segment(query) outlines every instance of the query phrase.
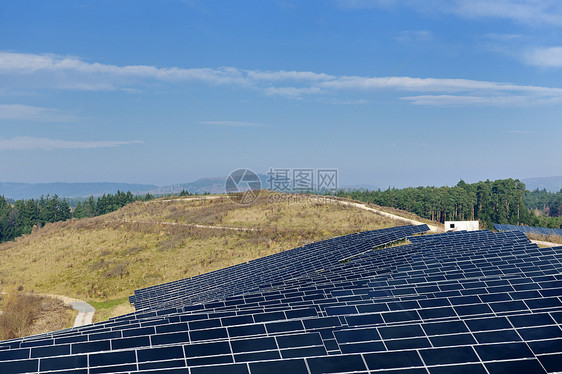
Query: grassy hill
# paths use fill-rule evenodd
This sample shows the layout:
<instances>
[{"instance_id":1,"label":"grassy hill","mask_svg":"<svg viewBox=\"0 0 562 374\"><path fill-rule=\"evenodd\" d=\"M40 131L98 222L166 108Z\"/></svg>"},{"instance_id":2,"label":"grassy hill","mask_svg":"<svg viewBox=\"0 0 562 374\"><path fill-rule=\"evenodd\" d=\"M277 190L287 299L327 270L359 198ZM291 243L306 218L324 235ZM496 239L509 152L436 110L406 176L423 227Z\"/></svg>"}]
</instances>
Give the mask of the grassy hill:
<instances>
[{"instance_id":1,"label":"grassy hill","mask_svg":"<svg viewBox=\"0 0 562 374\"><path fill-rule=\"evenodd\" d=\"M0 290L22 286L24 291L59 294L84 299L99 309L96 321L132 311L127 298L135 289L196 275L289 249L315 241L354 232L403 225L403 221L390 219L374 213L332 203L327 203L312 197L301 196L295 199L272 202L272 194L264 192L255 204L239 206L227 197L215 197L208 199L159 199L148 202L136 202L110 214L98 217L50 224L12 242L0 244Z\"/></svg>"}]
</instances>

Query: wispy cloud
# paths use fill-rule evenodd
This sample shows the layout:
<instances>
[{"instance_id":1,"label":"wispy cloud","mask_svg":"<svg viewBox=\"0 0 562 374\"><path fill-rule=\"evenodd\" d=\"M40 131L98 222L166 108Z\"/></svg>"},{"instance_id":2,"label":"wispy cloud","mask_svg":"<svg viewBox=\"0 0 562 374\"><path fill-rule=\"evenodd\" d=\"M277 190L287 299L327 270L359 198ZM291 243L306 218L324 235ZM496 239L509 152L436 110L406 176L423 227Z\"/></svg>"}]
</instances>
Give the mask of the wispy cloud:
<instances>
[{"instance_id":1,"label":"wispy cloud","mask_svg":"<svg viewBox=\"0 0 562 374\"><path fill-rule=\"evenodd\" d=\"M265 94L271 96L280 96L292 98L301 98L302 96L306 96L316 94L321 94L325 92L321 86L296 87L290 86L286 86L282 87L267 87L263 90Z\"/></svg>"},{"instance_id":2,"label":"wispy cloud","mask_svg":"<svg viewBox=\"0 0 562 374\"><path fill-rule=\"evenodd\" d=\"M516 22L539 26L542 25L554 25L558 26L562 25L562 5L559 1L553 0L427 0L423 1L415 0L336 0L339 5L346 8L370 8L374 7L385 8L408 7L420 12L433 14L436 13L454 14L463 18L494 18L511 20Z\"/></svg>"},{"instance_id":3,"label":"wispy cloud","mask_svg":"<svg viewBox=\"0 0 562 374\"><path fill-rule=\"evenodd\" d=\"M484 18L482 17L507 19L528 24L539 25L543 24L552 25L562 25L562 5L559 1L545 0L456 0L450 10L460 16L475 18Z\"/></svg>"},{"instance_id":4,"label":"wispy cloud","mask_svg":"<svg viewBox=\"0 0 562 374\"><path fill-rule=\"evenodd\" d=\"M46 150L69 149L84 149L109 148L133 144L140 144L145 143L138 140L124 141L74 141L55 139L32 137L13 137L15 138L5 139L0 138L0 150Z\"/></svg>"},{"instance_id":5,"label":"wispy cloud","mask_svg":"<svg viewBox=\"0 0 562 374\"><path fill-rule=\"evenodd\" d=\"M555 47L537 48L530 50L525 54L524 59L528 64L541 67L554 68L562 67L562 47L558 46Z\"/></svg>"},{"instance_id":6,"label":"wispy cloud","mask_svg":"<svg viewBox=\"0 0 562 374\"><path fill-rule=\"evenodd\" d=\"M452 95L420 95L418 96L414 96L402 97L401 99L410 102L415 105L434 106L465 106L469 105L474 106L501 106L524 105L531 105L541 103L547 103L547 101L552 99L541 99L540 97L518 96L506 96L502 95L492 96L474 96ZM558 101L562 101L561 97Z\"/></svg>"},{"instance_id":7,"label":"wispy cloud","mask_svg":"<svg viewBox=\"0 0 562 374\"><path fill-rule=\"evenodd\" d=\"M386 89L396 93L405 92L410 93L403 99L418 105L466 105L480 104L484 101L490 104L517 104L522 101L535 104L540 103L559 102L562 97L562 88L512 84L500 82L459 79L406 77L364 76L339 76L316 72L304 71L264 71L240 69L235 67L186 69L178 67L166 68L179 81L191 82L195 81L210 85L227 85L234 89L248 89L257 91L268 96L279 96L294 99L311 97L324 102L334 99L342 99L342 95L346 95L345 99L353 101L377 89L384 83ZM145 89L152 86L155 81L170 83L170 77L163 71L153 66L120 66L86 62L74 57L65 57L53 55L40 55L3 52L0 56L0 80L3 74L9 76L11 81L17 80L37 82L44 81L43 89L71 89L75 90L108 89ZM14 112L18 110L23 113L27 110L31 117L34 107L11 107L5 109ZM551 53L551 65L556 63L556 49ZM36 115L42 111L36 108ZM354 93L356 97L351 97L349 93Z\"/></svg>"},{"instance_id":8,"label":"wispy cloud","mask_svg":"<svg viewBox=\"0 0 562 374\"><path fill-rule=\"evenodd\" d=\"M219 121L220 125L232 127L269 127L269 125L267 125L259 123L250 122L238 121ZM199 121L194 123L197 123L195 124L212 125L218 125L216 122L212 121Z\"/></svg>"},{"instance_id":9,"label":"wispy cloud","mask_svg":"<svg viewBox=\"0 0 562 374\"><path fill-rule=\"evenodd\" d=\"M30 121L53 122L65 122L74 120L76 118L70 115L64 114L57 109L40 107L17 104L5 104L0 106L0 120L23 120Z\"/></svg>"}]
</instances>

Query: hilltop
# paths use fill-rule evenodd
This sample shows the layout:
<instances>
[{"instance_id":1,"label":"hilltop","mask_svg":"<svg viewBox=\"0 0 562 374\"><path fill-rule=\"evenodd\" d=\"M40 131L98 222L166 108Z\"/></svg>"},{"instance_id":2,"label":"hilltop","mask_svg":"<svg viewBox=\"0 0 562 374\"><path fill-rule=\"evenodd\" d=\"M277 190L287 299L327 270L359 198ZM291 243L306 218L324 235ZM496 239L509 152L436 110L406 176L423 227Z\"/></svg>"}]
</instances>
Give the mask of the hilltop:
<instances>
[{"instance_id":1,"label":"hilltop","mask_svg":"<svg viewBox=\"0 0 562 374\"><path fill-rule=\"evenodd\" d=\"M327 201L321 197L312 195L288 195L277 201L271 196L280 196L264 191L256 203L249 205L238 205L226 196L212 196L208 198L163 198L145 202L134 202L115 212L98 217L52 223L14 241L0 245L0 287L21 286L26 291L59 294L86 300L98 308L97 320L131 311L127 298L136 289L200 274L324 239L356 232L402 225L406 222L349 206Z\"/></svg>"}]
</instances>

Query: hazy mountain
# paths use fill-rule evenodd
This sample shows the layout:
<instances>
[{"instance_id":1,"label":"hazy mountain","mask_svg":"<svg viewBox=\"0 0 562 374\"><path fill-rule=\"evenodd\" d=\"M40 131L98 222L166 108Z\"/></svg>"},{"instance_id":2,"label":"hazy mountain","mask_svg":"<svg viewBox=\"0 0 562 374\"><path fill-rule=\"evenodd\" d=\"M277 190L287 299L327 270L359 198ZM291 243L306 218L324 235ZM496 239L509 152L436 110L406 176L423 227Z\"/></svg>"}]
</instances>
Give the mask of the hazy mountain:
<instances>
[{"instance_id":1,"label":"hazy mountain","mask_svg":"<svg viewBox=\"0 0 562 374\"><path fill-rule=\"evenodd\" d=\"M201 194L205 193L216 194L225 193L225 188L226 176L221 177L208 177L199 179L193 182L160 187L147 191L153 194L169 194L178 193L186 189L188 192ZM368 184L356 184L358 185L353 185L341 187L341 188L351 190L378 190L380 187ZM261 182L262 189L271 189L270 176L265 174L258 174Z\"/></svg>"},{"instance_id":2,"label":"hazy mountain","mask_svg":"<svg viewBox=\"0 0 562 374\"><path fill-rule=\"evenodd\" d=\"M178 193L184 190L193 193L204 194L202 193L218 194L225 193L226 176L221 177L211 177L201 178L193 182L178 184L155 188L148 191L152 194L169 194ZM268 187L267 176L268 175L258 174L262 184L262 188L266 189Z\"/></svg>"},{"instance_id":3,"label":"hazy mountain","mask_svg":"<svg viewBox=\"0 0 562 374\"><path fill-rule=\"evenodd\" d=\"M142 184L116 183L99 182L97 183L64 183L60 182L54 183L20 183L0 182L0 194L7 198L16 199L25 199L38 198L42 195L52 195L56 194L60 197L87 197L91 195L97 196L105 194L114 193L120 190L125 192L130 191L133 193L139 193L158 187L154 185Z\"/></svg>"},{"instance_id":4,"label":"hazy mountain","mask_svg":"<svg viewBox=\"0 0 562 374\"><path fill-rule=\"evenodd\" d=\"M357 185L342 186L341 189L348 190L360 190L364 191L367 190L371 191L375 191L379 190L379 187L374 185L368 184L355 184Z\"/></svg>"},{"instance_id":5,"label":"hazy mountain","mask_svg":"<svg viewBox=\"0 0 562 374\"><path fill-rule=\"evenodd\" d=\"M52 195L56 194L60 197L73 198L78 197L99 196L104 194L114 193L120 190L125 192L130 191L135 194L144 194L148 192L157 195L178 193L183 190L200 194L206 193L215 194L225 193L225 188L226 176L220 177L211 177L201 178L193 182L164 186L144 184L112 183L105 182L95 183L64 183L60 182L54 183L0 183L0 195L16 200L21 199L39 198L42 195ZM366 184L350 185L341 188L352 190L378 190L377 186ZM269 189L270 185L269 176L264 174L258 174L263 189Z\"/></svg>"},{"instance_id":6,"label":"hazy mountain","mask_svg":"<svg viewBox=\"0 0 562 374\"><path fill-rule=\"evenodd\" d=\"M562 176L555 176L553 177L544 177L530 178L522 179L522 182L525 183L527 190L532 191L538 188L539 190L545 189L551 192L558 192L562 187Z\"/></svg>"},{"instance_id":7,"label":"hazy mountain","mask_svg":"<svg viewBox=\"0 0 562 374\"><path fill-rule=\"evenodd\" d=\"M171 185L160 187L156 187L148 191L152 194L172 194L182 192L180 191L185 190L191 193L209 193L213 194L225 192L225 185L226 177L211 177L209 178L201 178L193 182L178 184Z\"/></svg>"},{"instance_id":8,"label":"hazy mountain","mask_svg":"<svg viewBox=\"0 0 562 374\"><path fill-rule=\"evenodd\" d=\"M225 192L226 176L201 178L193 182L171 185L162 187L148 184L110 183L106 182L90 183L20 183L0 182L0 194L7 198L18 199L38 198L42 195L52 195L56 194L61 197L87 197L91 195L98 196L110 193L114 193L118 190L131 192L137 194L144 194L148 192L152 194L169 194L178 193L183 190L200 194L206 193L215 194ZM528 190L543 189L557 193L562 187L562 176L556 177L543 177L522 179ZM368 184L356 184L339 187L348 190L376 190L380 187ZM269 189L268 175L258 174L263 189Z\"/></svg>"}]
</instances>

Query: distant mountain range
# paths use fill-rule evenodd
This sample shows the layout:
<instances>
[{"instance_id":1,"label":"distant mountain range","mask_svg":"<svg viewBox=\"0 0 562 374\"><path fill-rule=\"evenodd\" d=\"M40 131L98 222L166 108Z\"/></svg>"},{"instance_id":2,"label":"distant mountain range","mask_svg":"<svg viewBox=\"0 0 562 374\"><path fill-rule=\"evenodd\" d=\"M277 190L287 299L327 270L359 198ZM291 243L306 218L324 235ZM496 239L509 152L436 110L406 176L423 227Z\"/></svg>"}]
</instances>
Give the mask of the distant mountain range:
<instances>
[{"instance_id":1,"label":"distant mountain range","mask_svg":"<svg viewBox=\"0 0 562 374\"><path fill-rule=\"evenodd\" d=\"M73 198L82 198L92 196L100 196L104 194L112 194L120 190L125 192L130 191L135 194L144 194L149 193L154 195L175 194L185 190L191 193L201 194L206 193L214 194L225 193L225 188L226 176L221 177L215 177L201 178L193 182L163 186L144 184L112 183L40 183L36 184L26 183L0 183L0 196L16 200L21 199L39 198L42 195L52 195L56 194L60 197ZM258 174L263 189L267 189L270 187L269 176L264 174ZM368 185L349 186L348 189L376 189L376 187Z\"/></svg>"},{"instance_id":2,"label":"distant mountain range","mask_svg":"<svg viewBox=\"0 0 562 374\"><path fill-rule=\"evenodd\" d=\"M169 194L178 193L185 190L191 193L203 194L204 193L216 194L225 193L225 185L227 177L215 177L201 178L193 182L160 187L147 191L152 194ZM258 174L261 182L262 188L267 189L268 185L268 176L263 174Z\"/></svg>"},{"instance_id":3,"label":"distant mountain range","mask_svg":"<svg viewBox=\"0 0 562 374\"><path fill-rule=\"evenodd\" d=\"M226 177L212 177L210 178L202 178L190 183L180 184L161 187L148 191L146 191L152 194L169 194L178 193L184 190L194 193L202 194L207 192L213 194L225 193L225 187ZM356 185L342 187L343 189L352 190L377 190L379 187L369 184L362 184ZM265 174L258 174L261 182L262 189L270 189L271 185L270 176Z\"/></svg>"},{"instance_id":4,"label":"distant mountain range","mask_svg":"<svg viewBox=\"0 0 562 374\"><path fill-rule=\"evenodd\" d=\"M191 193L199 193L197 194L207 193L216 194L225 192L225 185L226 177L210 177L206 178L202 178L192 182L159 187L146 191L152 194L172 194L182 192L180 191L185 190Z\"/></svg>"},{"instance_id":5,"label":"distant mountain range","mask_svg":"<svg viewBox=\"0 0 562 374\"><path fill-rule=\"evenodd\" d=\"M562 176L555 176L553 177L546 177L528 178L520 180L526 185L527 190L532 191L538 189L545 189L550 192L559 192L562 188Z\"/></svg>"},{"instance_id":6,"label":"distant mountain range","mask_svg":"<svg viewBox=\"0 0 562 374\"><path fill-rule=\"evenodd\" d=\"M380 189L380 187L374 185L368 184L355 184L357 185L352 185L340 187L343 189L348 190L360 190L365 191L367 190L372 191L376 191Z\"/></svg>"},{"instance_id":7,"label":"distant mountain range","mask_svg":"<svg viewBox=\"0 0 562 374\"><path fill-rule=\"evenodd\" d=\"M104 194L113 194L120 190L125 192L130 191L134 194L143 194L150 193L156 195L180 193L183 190L200 194L207 193L216 194L225 192L225 188L226 176L224 177L218 177L202 178L190 183L178 184L166 186L161 186L146 184L112 183L100 182L102 183L39 183L35 184L31 183L4 183L0 182L0 195L13 200L24 199L38 198L42 195L53 195L57 194L59 197L74 198L82 198L92 196L100 196ZM267 183L268 175L259 175L263 188L267 187Z\"/></svg>"},{"instance_id":8,"label":"distant mountain range","mask_svg":"<svg viewBox=\"0 0 562 374\"><path fill-rule=\"evenodd\" d=\"M21 199L25 199L38 198L42 195L53 195L57 194L60 197L87 197L91 195L95 196L99 196L110 193L114 193L118 190L125 191L130 191L133 193L140 193L159 187L155 185L143 184L115 183L100 182L96 183L38 183L34 184L30 183L4 183L0 182L0 195L16 200Z\"/></svg>"},{"instance_id":9,"label":"distant mountain range","mask_svg":"<svg viewBox=\"0 0 562 374\"><path fill-rule=\"evenodd\" d=\"M114 194L117 190L130 191L135 194L144 194L149 193L157 195L178 193L184 190L197 194L209 193L213 194L224 193L226 177L211 177L199 179L193 182L166 186L161 186L146 184L114 183L102 182L94 183L0 183L0 196L16 200L23 199L38 198L42 195L52 195L56 194L61 197L72 198L81 198L91 196L100 196L104 194ZM562 176L556 177L546 177L522 179L528 190L543 189L553 192L558 192L562 187ZM377 186L366 184L341 186L342 189L355 190L378 190ZM258 174L264 189L269 188L268 175Z\"/></svg>"}]
</instances>

